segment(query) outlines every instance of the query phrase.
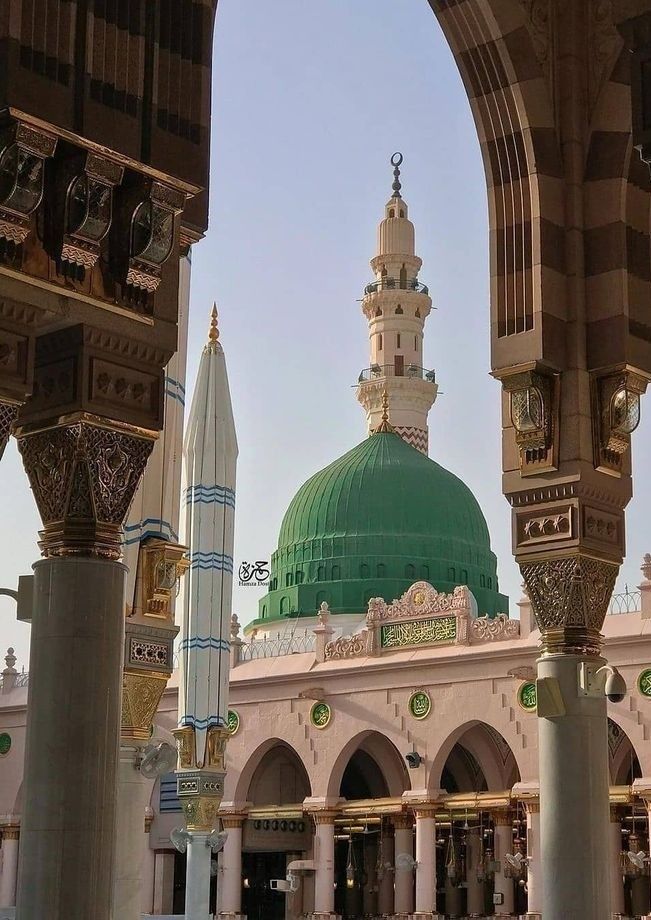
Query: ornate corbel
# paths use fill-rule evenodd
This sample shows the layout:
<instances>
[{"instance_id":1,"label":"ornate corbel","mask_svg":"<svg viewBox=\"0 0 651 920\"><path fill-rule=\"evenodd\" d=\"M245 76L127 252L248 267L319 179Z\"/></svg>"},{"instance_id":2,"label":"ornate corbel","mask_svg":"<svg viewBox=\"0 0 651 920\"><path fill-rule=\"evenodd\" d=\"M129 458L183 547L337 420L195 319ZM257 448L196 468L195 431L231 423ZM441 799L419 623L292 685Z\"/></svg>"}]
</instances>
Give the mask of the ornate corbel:
<instances>
[{"instance_id":1,"label":"ornate corbel","mask_svg":"<svg viewBox=\"0 0 651 920\"><path fill-rule=\"evenodd\" d=\"M31 229L30 217L38 207L42 199L44 188L45 161L53 156L57 142L56 137L19 121L8 124L0 141L0 254L13 252L15 248L23 244Z\"/></svg>"},{"instance_id":2,"label":"ornate corbel","mask_svg":"<svg viewBox=\"0 0 651 920\"><path fill-rule=\"evenodd\" d=\"M64 422L33 429L24 425L16 431L17 441L43 523L40 545L44 556L79 555L119 559L122 554L122 525L153 447L156 434L79 412Z\"/></svg>"},{"instance_id":3,"label":"ornate corbel","mask_svg":"<svg viewBox=\"0 0 651 920\"><path fill-rule=\"evenodd\" d=\"M512 369L508 372L494 375L500 377L503 387L509 398L509 412L519 453L520 469L523 476L556 470L558 466L558 432L560 376L534 366Z\"/></svg>"},{"instance_id":4,"label":"ornate corbel","mask_svg":"<svg viewBox=\"0 0 651 920\"><path fill-rule=\"evenodd\" d=\"M116 276L124 286L128 297L146 301L147 295L154 293L159 286L162 276L162 267L172 252L178 232L178 219L185 204L185 193L158 181L152 181L146 186L140 179L127 187L121 195L114 225L112 248Z\"/></svg>"},{"instance_id":5,"label":"ornate corbel","mask_svg":"<svg viewBox=\"0 0 651 920\"><path fill-rule=\"evenodd\" d=\"M562 558L543 558L520 562L520 568L540 631L543 652L588 655L600 655L601 639L600 633L619 569L618 564L576 553Z\"/></svg>"},{"instance_id":6,"label":"ornate corbel","mask_svg":"<svg viewBox=\"0 0 651 920\"><path fill-rule=\"evenodd\" d=\"M109 231L112 219L114 189L122 182L124 168L113 161L94 152L83 152L75 150L67 157L57 157L55 174L50 189L51 205L48 209L47 247L60 273L77 281L82 281L86 272L95 266L100 256L102 242Z\"/></svg>"},{"instance_id":7,"label":"ornate corbel","mask_svg":"<svg viewBox=\"0 0 651 920\"><path fill-rule=\"evenodd\" d=\"M594 466L604 472L619 474L622 470L623 457L630 446L632 433L638 426L640 419L640 397L646 390L648 379L636 371L626 368L622 370L593 377L591 383L594 456Z\"/></svg>"}]
</instances>

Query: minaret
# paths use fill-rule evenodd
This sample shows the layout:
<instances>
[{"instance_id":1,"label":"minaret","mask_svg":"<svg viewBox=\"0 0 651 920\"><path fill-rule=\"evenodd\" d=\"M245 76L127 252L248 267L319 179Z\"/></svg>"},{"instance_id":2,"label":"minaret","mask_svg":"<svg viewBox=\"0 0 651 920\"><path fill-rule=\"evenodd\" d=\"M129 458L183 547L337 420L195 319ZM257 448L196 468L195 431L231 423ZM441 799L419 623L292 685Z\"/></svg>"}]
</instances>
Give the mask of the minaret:
<instances>
[{"instance_id":1,"label":"minaret","mask_svg":"<svg viewBox=\"0 0 651 920\"><path fill-rule=\"evenodd\" d=\"M185 920L208 920L209 908L211 851L221 842L217 830L217 812L223 795L230 653L236 460L238 451L224 353L219 340L216 310L213 306L209 340L203 350L185 438L184 453L187 488L185 538L190 548L190 569L186 577L183 623L181 632L179 694L179 729L175 732L179 754L177 791L186 819L187 829L174 832L174 845L188 851Z\"/></svg>"},{"instance_id":2,"label":"minaret","mask_svg":"<svg viewBox=\"0 0 651 920\"><path fill-rule=\"evenodd\" d=\"M401 194L400 169L403 160L402 153L395 153L391 158L394 174L391 197L386 205L384 219L379 223L377 253L370 263L376 279L365 288L362 307L369 324L370 367L362 371L358 379L357 398L366 411L369 434L381 423L383 392L388 394L393 428L403 439L424 453L428 454L428 413L436 398L438 388L433 371L423 369L423 328L432 305L427 287L417 279L423 261L415 254L414 226L408 218L408 207Z\"/></svg>"}]
</instances>

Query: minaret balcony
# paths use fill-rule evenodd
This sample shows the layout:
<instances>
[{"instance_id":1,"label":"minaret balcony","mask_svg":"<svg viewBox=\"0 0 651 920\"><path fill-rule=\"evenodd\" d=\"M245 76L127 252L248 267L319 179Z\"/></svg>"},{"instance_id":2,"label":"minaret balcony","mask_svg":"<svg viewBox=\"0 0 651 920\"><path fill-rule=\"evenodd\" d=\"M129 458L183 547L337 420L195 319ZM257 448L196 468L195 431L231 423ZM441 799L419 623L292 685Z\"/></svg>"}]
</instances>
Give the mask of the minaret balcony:
<instances>
[{"instance_id":1,"label":"minaret balcony","mask_svg":"<svg viewBox=\"0 0 651 920\"><path fill-rule=\"evenodd\" d=\"M376 381L385 377L403 377L413 379L422 380L430 383L436 386L435 371L431 370L412 364L402 365L397 362L395 364L385 365L375 364L368 368L362 370L358 378L358 384Z\"/></svg>"},{"instance_id":2,"label":"minaret balcony","mask_svg":"<svg viewBox=\"0 0 651 920\"><path fill-rule=\"evenodd\" d=\"M383 290L405 290L429 295L429 290L427 286L416 279L402 279L385 276L367 285L364 290L364 296L371 295Z\"/></svg>"}]
</instances>

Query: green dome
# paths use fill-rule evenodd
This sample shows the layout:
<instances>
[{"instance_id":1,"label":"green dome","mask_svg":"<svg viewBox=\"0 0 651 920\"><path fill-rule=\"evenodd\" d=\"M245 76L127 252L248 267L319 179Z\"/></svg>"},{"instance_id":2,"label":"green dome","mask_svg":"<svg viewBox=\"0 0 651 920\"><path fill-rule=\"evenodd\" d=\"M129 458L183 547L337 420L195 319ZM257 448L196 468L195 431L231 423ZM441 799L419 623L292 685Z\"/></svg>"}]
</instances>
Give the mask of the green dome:
<instances>
[{"instance_id":1,"label":"green dome","mask_svg":"<svg viewBox=\"0 0 651 920\"><path fill-rule=\"evenodd\" d=\"M427 580L440 591L450 592L457 584L467 584L477 599L479 615L508 611L508 599L498 592L496 564L485 519L473 494L462 481L391 432L375 433L310 479L297 492L282 521L277 548L272 557L270 591L260 602L258 624L284 616L313 616L324 599L333 613L364 613L369 597L380 596L389 601L401 596L414 581Z\"/></svg>"}]
</instances>

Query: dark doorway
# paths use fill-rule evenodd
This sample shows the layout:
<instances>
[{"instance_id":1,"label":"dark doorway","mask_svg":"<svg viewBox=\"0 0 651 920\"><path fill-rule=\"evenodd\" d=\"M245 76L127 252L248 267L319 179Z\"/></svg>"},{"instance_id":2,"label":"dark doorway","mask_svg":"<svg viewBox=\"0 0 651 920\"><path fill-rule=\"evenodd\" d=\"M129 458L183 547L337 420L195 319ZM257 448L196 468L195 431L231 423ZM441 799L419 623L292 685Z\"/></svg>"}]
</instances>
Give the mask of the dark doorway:
<instances>
[{"instance_id":1,"label":"dark doorway","mask_svg":"<svg viewBox=\"0 0 651 920\"><path fill-rule=\"evenodd\" d=\"M271 879L284 879L286 875L286 852L243 852L243 890L242 911L249 920L285 920L285 894L271 889L270 884Z\"/></svg>"}]
</instances>

